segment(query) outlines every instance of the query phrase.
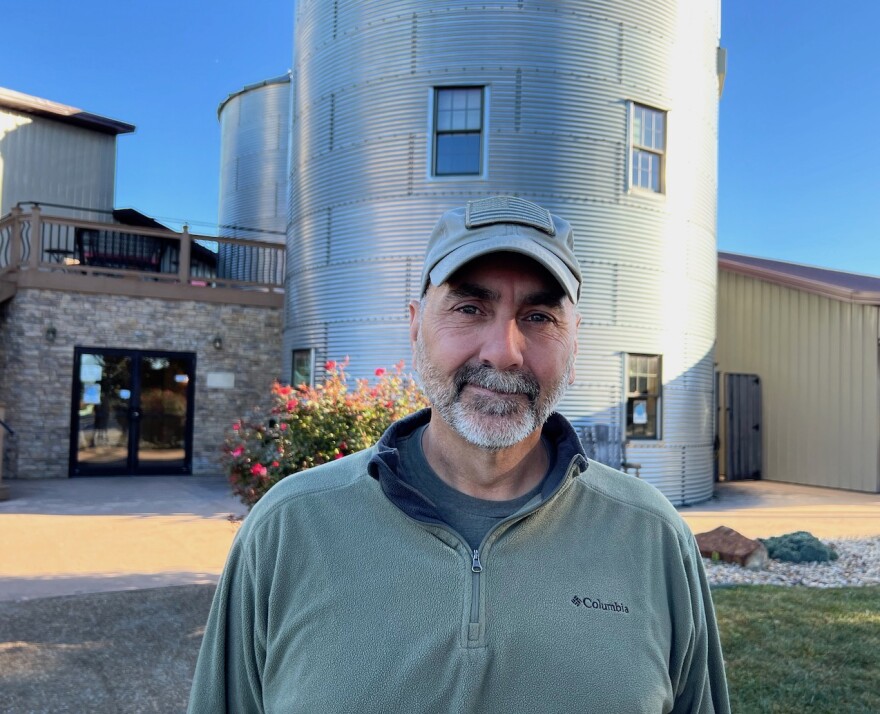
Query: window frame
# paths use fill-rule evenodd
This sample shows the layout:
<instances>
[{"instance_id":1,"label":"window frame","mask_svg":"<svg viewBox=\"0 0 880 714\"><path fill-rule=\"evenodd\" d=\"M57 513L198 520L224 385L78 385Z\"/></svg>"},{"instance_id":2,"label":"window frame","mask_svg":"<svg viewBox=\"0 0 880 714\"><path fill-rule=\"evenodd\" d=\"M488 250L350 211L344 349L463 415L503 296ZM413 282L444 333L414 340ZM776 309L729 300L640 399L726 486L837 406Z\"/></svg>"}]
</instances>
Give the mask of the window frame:
<instances>
[{"instance_id":1,"label":"window frame","mask_svg":"<svg viewBox=\"0 0 880 714\"><path fill-rule=\"evenodd\" d=\"M297 354L307 353L309 378L308 382L306 383L308 387L315 387L315 364L316 352L315 348L295 348L291 350L291 385L295 388L304 382L296 380L296 376Z\"/></svg>"},{"instance_id":2,"label":"window frame","mask_svg":"<svg viewBox=\"0 0 880 714\"><path fill-rule=\"evenodd\" d=\"M461 84L457 83L448 85L432 85L428 91L428 114L427 179L431 181L487 180L488 155L489 117L488 109L490 97L490 88L488 84ZM437 169L438 149L437 151L438 136L444 135L476 133L472 130L439 130L437 118L439 107L439 92L457 89L462 90L481 89L480 128L479 171L475 173L438 174Z\"/></svg>"},{"instance_id":3,"label":"window frame","mask_svg":"<svg viewBox=\"0 0 880 714\"><path fill-rule=\"evenodd\" d=\"M665 109L634 101L628 101L628 147L626 181L628 191L634 191L644 194L662 196L666 194L666 172L668 145L668 126L669 112ZM637 137L635 129L637 110L646 110L662 117L663 121L662 134L662 147L657 147L641 143L641 137ZM657 188L646 186L636 182L635 172L637 160L637 155L646 154L656 159L659 165L657 175Z\"/></svg>"},{"instance_id":4,"label":"window frame","mask_svg":"<svg viewBox=\"0 0 880 714\"><path fill-rule=\"evenodd\" d=\"M626 441L662 441L663 363L662 355L643 353L626 353L624 373L624 389L623 416L624 436ZM633 428L635 424L633 420L633 406L636 401L649 402L654 399L653 412L653 434L633 434ZM641 357L649 360L644 373L638 372L633 374L634 362ZM638 380L641 376L646 379L645 391L638 389ZM656 384L655 392L648 389L649 380L653 374ZM646 404L648 421L650 425L651 415L650 404ZM631 390L631 381L634 377L637 381L635 390ZM656 371L652 372L651 360L655 360Z\"/></svg>"}]
</instances>

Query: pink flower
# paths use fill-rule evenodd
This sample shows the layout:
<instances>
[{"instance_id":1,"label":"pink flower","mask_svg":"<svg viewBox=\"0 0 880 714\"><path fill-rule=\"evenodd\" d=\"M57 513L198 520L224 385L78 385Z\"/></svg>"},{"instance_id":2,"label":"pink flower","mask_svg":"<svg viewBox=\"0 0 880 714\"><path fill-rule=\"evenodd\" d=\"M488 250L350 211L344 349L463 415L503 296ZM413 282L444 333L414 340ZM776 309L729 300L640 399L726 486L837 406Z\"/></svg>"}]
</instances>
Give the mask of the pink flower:
<instances>
[{"instance_id":1,"label":"pink flower","mask_svg":"<svg viewBox=\"0 0 880 714\"><path fill-rule=\"evenodd\" d=\"M274 469L275 468L279 467L280 463L276 460L277 461L273 461L271 465Z\"/></svg>"},{"instance_id":2,"label":"pink flower","mask_svg":"<svg viewBox=\"0 0 880 714\"><path fill-rule=\"evenodd\" d=\"M293 400L289 400L286 404L286 407L288 411L292 411L297 407L298 401L295 399L291 399Z\"/></svg>"},{"instance_id":3,"label":"pink flower","mask_svg":"<svg viewBox=\"0 0 880 714\"><path fill-rule=\"evenodd\" d=\"M237 457L243 454L244 452L244 447L242 446L237 446L231 453L232 457Z\"/></svg>"},{"instance_id":4,"label":"pink flower","mask_svg":"<svg viewBox=\"0 0 880 714\"><path fill-rule=\"evenodd\" d=\"M335 369L336 369L337 365L336 361L330 360L325 363L325 370L327 371L331 371Z\"/></svg>"},{"instance_id":5,"label":"pink flower","mask_svg":"<svg viewBox=\"0 0 880 714\"><path fill-rule=\"evenodd\" d=\"M335 457L334 456L335 460L342 459L344 455L341 453L337 453Z\"/></svg>"},{"instance_id":6,"label":"pink flower","mask_svg":"<svg viewBox=\"0 0 880 714\"><path fill-rule=\"evenodd\" d=\"M261 477L266 475L268 470L264 465L258 463L251 466L251 471L252 475L256 476Z\"/></svg>"},{"instance_id":7,"label":"pink flower","mask_svg":"<svg viewBox=\"0 0 880 714\"><path fill-rule=\"evenodd\" d=\"M287 424L282 422L279 426L280 430L282 431L286 431L288 427L288 425Z\"/></svg>"},{"instance_id":8,"label":"pink flower","mask_svg":"<svg viewBox=\"0 0 880 714\"><path fill-rule=\"evenodd\" d=\"M232 428L234 431L238 431L240 428L240 424L238 423L233 423Z\"/></svg>"},{"instance_id":9,"label":"pink flower","mask_svg":"<svg viewBox=\"0 0 880 714\"><path fill-rule=\"evenodd\" d=\"M385 369L380 367L375 370L375 374L377 377L381 377L386 373Z\"/></svg>"}]
</instances>

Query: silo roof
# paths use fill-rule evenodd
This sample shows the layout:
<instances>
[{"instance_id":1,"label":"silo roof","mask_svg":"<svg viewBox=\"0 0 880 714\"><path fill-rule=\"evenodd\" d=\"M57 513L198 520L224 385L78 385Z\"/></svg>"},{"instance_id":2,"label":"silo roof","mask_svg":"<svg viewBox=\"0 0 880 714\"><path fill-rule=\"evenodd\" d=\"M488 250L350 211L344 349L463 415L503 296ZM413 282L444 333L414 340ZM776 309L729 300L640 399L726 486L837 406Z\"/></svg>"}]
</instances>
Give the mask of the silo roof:
<instances>
[{"instance_id":1,"label":"silo roof","mask_svg":"<svg viewBox=\"0 0 880 714\"><path fill-rule=\"evenodd\" d=\"M719 251L718 258L719 268L785 286L790 287L852 303L880 305L880 277L757 257Z\"/></svg>"},{"instance_id":2,"label":"silo roof","mask_svg":"<svg viewBox=\"0 0 880 714\"><path fill-rule=\"evenodd\" d=\"M241 89L228 95L219 105L217 111L218 119L225 105L234 98L247 92L269 85L278 84L290 83L291 79L290 71L286 73L278 76L245 86Z\"/></svg>"},{"instance_id":3,"label":"silo roof","mask_svg":"<svg viewBox=\"0 0 880 714\"><path fill-rule=\"evenodd\" d=\"M87 112L77 108L12 90L0 86L0 106L22 112L52 119L65 123L71 124L103 133L115 135L134 132L134 125Z\"/></svg>"}]
</instances>

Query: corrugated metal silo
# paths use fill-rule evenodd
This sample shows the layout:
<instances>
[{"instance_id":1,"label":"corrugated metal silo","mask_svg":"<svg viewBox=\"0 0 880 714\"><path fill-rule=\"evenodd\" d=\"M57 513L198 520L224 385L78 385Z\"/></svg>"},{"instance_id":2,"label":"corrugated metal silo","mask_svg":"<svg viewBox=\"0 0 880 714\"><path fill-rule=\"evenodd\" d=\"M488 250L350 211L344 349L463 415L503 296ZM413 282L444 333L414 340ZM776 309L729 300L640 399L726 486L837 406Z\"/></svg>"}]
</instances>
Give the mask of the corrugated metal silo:
<instances>
[{"instance_id":1,"label":"corrugated metal silo","mask_svg":"<svg viewBox=\"0 0 880 714\"><path fill-rule=\"evenodd\" d=\"M350 354L352 373L362 377L409 354L406 305L416 294L424 246L438 214L471 198L503 193L524 196L569 219L575 227L577 251L585 273L577 380L561 407L605 461L638 463L641 477L657 486L676 504L709 498L713 483L713 353L715 318L719 3L702 0L525 0L517 2L308 2L296 5L285 343L285 372L289 372L292 351L313 349L316 363ZM650 388L652 370L660 372L661 390Z\"/></svg>"},{"instance_id":2,"label":"corrugated metal silo","mask_svg":"<svg viewBox=\"0 0 880 714\"><path fill-rule=\"evenodd\" d=\"M219 218L221 236L263 241L282 244L285 239L288 192L287 184L290 101L290 74L281 76L248 86L226 98L217 109L221 130ZM218 276L257 281L274 278L275 265L268 262L271 256L254 248L243 246L230 246L220 243L218 250Z\"/></svg>"}]
</instances>

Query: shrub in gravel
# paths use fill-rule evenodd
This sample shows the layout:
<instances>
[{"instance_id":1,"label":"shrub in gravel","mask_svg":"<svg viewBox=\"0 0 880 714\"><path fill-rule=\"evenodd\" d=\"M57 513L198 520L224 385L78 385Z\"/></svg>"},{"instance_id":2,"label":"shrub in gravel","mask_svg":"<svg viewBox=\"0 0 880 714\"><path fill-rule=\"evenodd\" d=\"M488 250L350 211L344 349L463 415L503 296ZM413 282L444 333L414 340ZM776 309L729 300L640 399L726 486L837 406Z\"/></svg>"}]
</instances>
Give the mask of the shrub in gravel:
<instances>
[{"instance_id":1,"label":"shrub in gravel","mask_svg":"<svg viewBox=\"0 0 880 714\"><path fill-rule=\"evenodd\" d=\"M810 533L803 531L799 531L780 536L764 539L760 539L767 549L769 557L776 560L795 563L810 562L825 562L838 559L838 555L831 547L823 543Z\"/></svg>"}]
</instances>

